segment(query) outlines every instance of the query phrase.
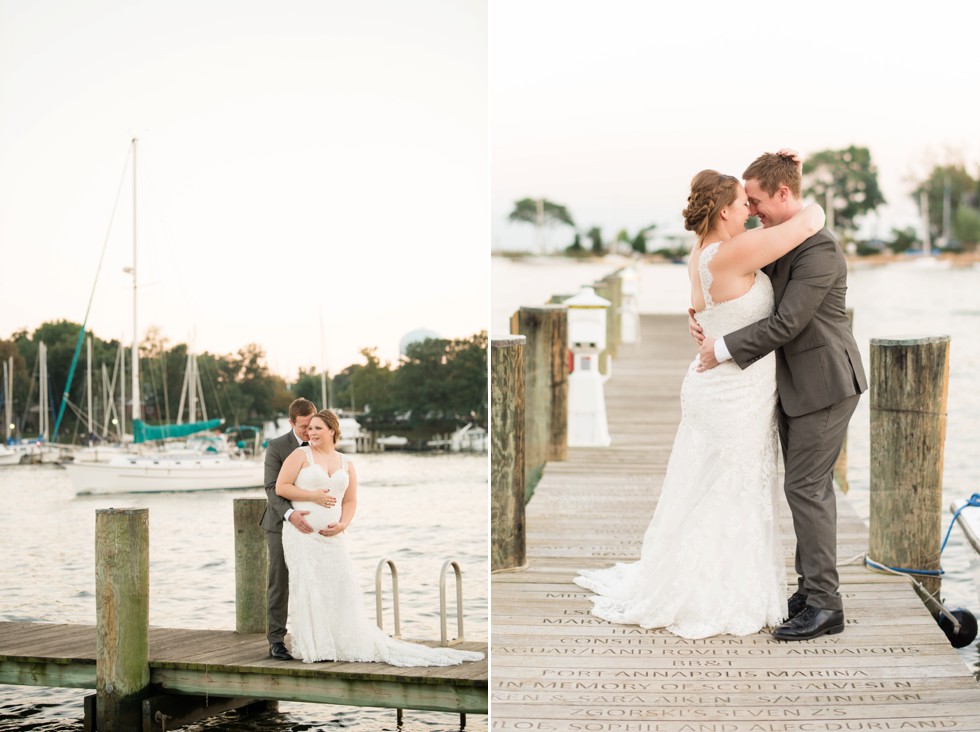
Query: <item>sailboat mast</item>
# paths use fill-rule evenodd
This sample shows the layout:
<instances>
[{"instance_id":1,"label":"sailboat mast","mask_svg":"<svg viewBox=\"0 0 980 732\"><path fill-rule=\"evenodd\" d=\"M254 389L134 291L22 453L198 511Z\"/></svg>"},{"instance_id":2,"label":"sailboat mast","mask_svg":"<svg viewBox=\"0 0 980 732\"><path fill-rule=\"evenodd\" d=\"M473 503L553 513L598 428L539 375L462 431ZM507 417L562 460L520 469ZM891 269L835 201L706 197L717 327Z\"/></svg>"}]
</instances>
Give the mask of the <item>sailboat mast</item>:
<instances>
[{"instance_id":1,"label":"sailboat mast","mask_svg":"<svg viewBox=\"0 0 980 732\"><path fill-rule=\"evenodd\" d=\"M192 353L189 357L188 363L189 373L188 389L189 399L189 416L188 421L191 423L198 421L197 411L198 383L197 364L196 355Z\"/></svg>"},{"instance_id":2,"label":"sailboat mast","mask_svg":"<svg viewBox=\"0 0 980 732\"><path fill-rule=\"evenodd\" d=\"M48 442L48 387L47 364L46 347L43 341L39 343L38 357L39 355L39 439L44 442Z\"/></svg>"},{"instance_id":3,"label":"sailboat mast","mask_svg":"<svg viewBox=\"0 0 980 732\"><path fill-rule=\"evenodd\" d=\"M125 402L125 382L126 378L125 369L125 349L121 336L120 341L120 356L119 360L120 366L120 407L118 416L119 428L119 441L123 443L126 423Z\"/></svg>"},{"instance_id":4,"label":"sailboat mast","mask_svg":"<svg viewBox=\"0 0 980 732\"><path fill-rule=\"evenodd\" d=\"M90 335L87 340L87 402L88 424L88 440L94 433L93 394L92 373L92 339Z\"/></svg>"},{"instance_id":5,"label":"sailboat mast","mask_svg":"<svg viewBox=\"0 0 980 732\"><path fill-rule=\"evenodd\" d=\"M7 442L9 443L14 427L12 420L12 392L13 370L13 358L9 357L8 361L4 361L4 395L5 417L4 423L5 427Z\"/></svg>"},{"instance_id":6,"label":"sailboat mast","mask_svg":"<svg viewBox=\"0 0 980 732\"><path fill-rule=\"evenodd\" d=\"M133 150L133 249L132 272L133 310L133 320L132 371L132 420L141 420L141 413L139 383L138 340L137 315L137 235L138 231L137 220L137 157L138 141L136 137L132 139Z\"/></svg>"}]
</instances>

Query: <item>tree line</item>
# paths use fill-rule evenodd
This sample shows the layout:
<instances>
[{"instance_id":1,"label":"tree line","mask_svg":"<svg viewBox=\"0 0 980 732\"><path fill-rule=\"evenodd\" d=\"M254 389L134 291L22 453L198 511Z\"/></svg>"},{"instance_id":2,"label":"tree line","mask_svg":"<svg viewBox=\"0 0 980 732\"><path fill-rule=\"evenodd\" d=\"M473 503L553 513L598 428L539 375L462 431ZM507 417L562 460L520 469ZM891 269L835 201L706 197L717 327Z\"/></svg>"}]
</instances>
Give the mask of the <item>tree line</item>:
<instances>
[{"instance_id":1,"label":"tree line","mask_svg":"<svg viewBox=\"0 0 980 732\"><path fill-rule=\"evenodd\" d=\"M893 228L888 238L873 242L857 241L857 233L864 219L886 203L878 182L878 171L868 147L852 146L840 149L831 149L815 152L804 160L803 195L817 200L828 211L828 223L843 242L853 243L859 254L874 253L884 245L896 253L923 246L921 234L915 227ZM962 161L932 165L928 173L909 182L908 193L928 223L930 241L949 251L975 251L980 243L980 166L974 177ZM566 206L544 199L526 198L516 201L509 221L534 225L539 233L539 241L545 230L566 227L572 229L573 239L565 249L565 254L601 256L611 251L630 251L641 254L648 254L648 238L658 226L654 223L631 233L622 228L610 239L603 236L600 226L580 229ZM684 247L658 249L653 253L671 257L684 255ZM753 217L749 227L759 224Z\"/></svg>"},{"instance_id":2,"label":"tree line","mask_svg":"<svg viewBox=\"0 0 980 732\"><path fill-rule=\"evenodd\" d=\"M430 339L410 344L397 364L380 361L374 347L361 350L365 363L353 363L330 378L333 408L355 412L361 425L418 440L449 432L469 422L487 428L487 333L483 332L461 339ZM314 367L300 369L294 384L269 371L264 348L252 342L232 354L199 353L197 359L204 405L208 418L223 417L226 429L248 425L260 428L264 422L285 416L290 401L302 396L322 407L321 375ZM39 435L39 344L46 344L49 403L54 414L60 407L81 325L67 320L41 323L32 333L23 329L0 341L0 361L5 364L13 357L12 401L16 436L30 437ZM139 346L141 405L144 422L169 423L177 421L189 352L187 343L171 344L157 328L150 328ZM118 340L104 340L92 334L94 433L101 435L103 426L118 415L120 388L130 400L130 351L126 347L124 356ZM86 351L83 347L72 383L65 416L56 439L60 442L78 442L87 434ZM103 367L115 405L107 415L104 403ZM126 376L123 380L121 362L125 364Z\"/></svg>"}]
</instances>

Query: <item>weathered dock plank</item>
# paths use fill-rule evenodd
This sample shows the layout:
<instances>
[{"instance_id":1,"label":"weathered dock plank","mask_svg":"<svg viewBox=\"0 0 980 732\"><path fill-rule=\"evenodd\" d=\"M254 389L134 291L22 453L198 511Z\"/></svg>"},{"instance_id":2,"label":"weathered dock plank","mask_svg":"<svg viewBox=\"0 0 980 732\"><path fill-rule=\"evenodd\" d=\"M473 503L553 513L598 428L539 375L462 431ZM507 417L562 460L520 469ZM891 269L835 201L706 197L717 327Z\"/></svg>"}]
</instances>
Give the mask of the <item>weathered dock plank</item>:
<instances>
[{"instance_id":1,"label":"weathered dock plank","mask_svg":"<svg viewBox=\"0 0 980 732\"><path fill-rule=\"evenodd\" d=\"M172 693L282 700L481 714L488 712L488 660L445 667L398 668L376 663L330 662L307 664L296 661L278 661L268 657L268 644L264 635L211 630L150 628L149 639L150 682ZM96 626L8 622L0 622L0 683L85 688L96 688ZM455 647L487 653L486 643L466 642ZM438 645L437 641L423 641L428 645Z\"/></svg>"},{"instance_id":2,"label":"weathered dock plank","mask_svg":"<svg viewBox=\"0 0 980 732\"><path fill-rule=\"evenodd\" d=\"M641 343L621 346L612 379L606 383L606 405L612 444L609 448L570 448L567 461L549 463L526 512L528 570L494 574L492 581L492 727L497 730L587 730L596 732L816 732L916 729L980 730L980 687L905 579L868 571L859 563L840 567L847 626L843 634L797 643L777 642L766 631L750 636L685 640L665 631L611 624L590 615L591 594L571 582L578 569L602 567L616 561L636 561L643 534L655 507L680 414L679 387L695 349L687 334L686 317L643 316ZM867 551L868 530L843 497L839 502L838 558L842 563ZM790 578L795 542L788 508L783 504L780 524Z\"/></svg>"}]
</instances>

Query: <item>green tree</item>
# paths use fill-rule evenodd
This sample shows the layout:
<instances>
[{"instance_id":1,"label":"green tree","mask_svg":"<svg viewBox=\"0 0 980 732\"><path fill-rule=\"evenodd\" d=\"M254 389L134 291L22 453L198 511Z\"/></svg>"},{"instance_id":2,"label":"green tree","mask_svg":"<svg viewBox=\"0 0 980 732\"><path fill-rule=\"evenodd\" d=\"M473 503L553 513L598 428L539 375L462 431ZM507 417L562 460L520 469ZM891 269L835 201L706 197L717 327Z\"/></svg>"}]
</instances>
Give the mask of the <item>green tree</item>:
<instances>
[{"instance_id":1,"label":"green tree","mask_svg":"<svg viewBox=\"0 0 980 732\"><path fill-rule=\"evenodd\" d=\"M651 232L656 229L656 224L652 224L639 230L630 243L633 252L643 254L647 253L647 235Z\"/></svg>"},{"instance_id":2,"label":"green tree","mask_svg":"<svg viewBox=\"0 0 980 732\"><path fill-rule=\"evenodd\" d=\"M487 416L487 333L482 332L470 338L448 340L434 339L411 345L396 374L396 391L402 405L424 414L464 422L472 418L485 427Z\"/></svg>"},{"instance_id":3,"label":"green tree","mask_svg":"<svg viewBox=\"0 0 980 732\"><path fill-rule=\"evenodd\" d=\"M313 402L320 409L326 408L328 405L322 403L322 384L320 370L313 366L299 369L296 381L292 386L292 392L295 398L305 398Z\"/></svg>"},{"instance_id":4,"label":"green tree","mask_svg":"<svg viewBox=\"0 0 980 732\"><path fill-rule=\"evenodd\" d=\"M900 253L907 251L919 244L917 233L913 227L907 227L903 229L893 228L891 232L892 239L888 246L893 252Z\"/></svg>"},{"instance_id":5,"label":"green tree","mask_svg":"<svg viewBox=\"0 0 980 732\"><path fill-rule=\"evenodd\" d=\"M389 362L382 362L377 355L377 348L366 348L359 351L365 360L365 364L352 364L338 373L334 382L334 395L338 406L353 411L368 411L389 414L393 409L391 391L394 375Z\"/></svg>"},{"instance_id":6,"label":"green tree","mask_svg":"<svg viewBox=\"0 0 980 732\"><path fill-rule=\"evenodd\" d=\"M932 168L927 177L916 185L912 193L913 200L919 206L924 193L927 202L930 233L933 240L940 238L944 232L944 212L945 202L948 198L950 213L951 237L967 241L969 237L962 236L957 227L959 221L958 214L961 207L976 209L980 201L980 181L973 179L962 163L937 165ZM963 221L969 231L969 213Z\"/></svg>"},{"instance_id":7,"label":"green tree","mask_svg":"<svg viewBox=\"0 0 980 732\"><path fill-rule=\"evenodd\" d=\"M251 423L260 423L281 413L275 398L278 391L275 381L280 377L274 377L269 373L264 349L253 343L241 348L235 355L215 356L203 354L197 358L203 381L207 375L211 388L205 383L205 396L209 410L209 417L222 416L229 426Z\"/></svg>"},{"instance_id":8,"label":"green tree","mask_svg":"<svg viewBox=\"0 0 980 732\"><path fill-rule=\"evenodd\" d=\"M543 199L526 198L515 202L515 207L508 217L510 221L534 224L538 233L538 246L544 249L544 231L559 225L566 225L574 228L575 224L569 212L565 206Z\"/></svg>"},{"instance_id":9,"label":"green tree","mask_svg":"<svg viewBox=\"0 0 980 732\"><path fill-rule=\"evenodd\" d=\"M886 203L878 184L877 171L868 148L851 146L840 150L823 150L812 155L804 162L804 193L813 197L827 209L828 201L833 210L833 226L842 232L853 233L857 228L859 218Z\"/></svg>"},{"instance_id":10,"label":"green tree","mask_svg":"<svg viewBox=\"0 0 980 732\"><path fill-rule=\"evenodd\" d=\"M456 339L430 339L410 345L395 374L393 393L398 412L409 417L409 422L401 433L417 442L423 442L436 434L451 432L468 421L487 427L487 333L482 332L470 338Z\"/></svg>"},{"instance_id":11,"label":"green tree","mask_svg":"<svg viewBox=\"0 0 980 732\"><path fill-rule=\"evenodd\" d=\"M960 206L956 213L953 223L953 229L954 235L962 244L964 248L971 250L975 250L980 242L980 211L975 208L966 206Z\"/></svg>"},{"instance_id":12,"label":"green tree","mask_svg":"<svg viewBox=\"0 0 980 732\"><path fill-rule=\"evenodd\" d=\"M584 247L582 246L580 233L576 231L572 244L566 248L566 253L573 255L581 255L584 251Z\"/></svg>"},{"instance_id":13,"label":"green tree","mask_svg":"<svg viewBox=\"0 0 980 732\"><path fill-rule=\"evenodd\" d=\"M600 256L605 253L605 247L603 243L600 227L593 227L587 232L587 236L591 241L591 250L594 255Z\"/></svg>"}]
</instances>

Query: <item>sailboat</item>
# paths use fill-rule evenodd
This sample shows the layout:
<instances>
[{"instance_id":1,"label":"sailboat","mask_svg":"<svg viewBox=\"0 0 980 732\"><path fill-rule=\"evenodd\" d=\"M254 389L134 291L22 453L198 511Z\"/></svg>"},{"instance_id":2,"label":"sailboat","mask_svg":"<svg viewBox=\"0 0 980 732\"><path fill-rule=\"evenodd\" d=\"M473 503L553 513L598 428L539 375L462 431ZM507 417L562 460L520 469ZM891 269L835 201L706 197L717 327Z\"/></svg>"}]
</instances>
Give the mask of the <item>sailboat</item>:
<instances>
[{"instance_id":1,"label":"sailboat","mask_svg":"<svg viewBox=\"0 0 980 732\"><path fill-rule=\"evenodd\" d=\"M12 423L9 408L12 404L12 392L10 388L12 377L6 378L4 383L7 431L8 438L6 448L0 455L0 464L23 464L56 463L60 461L65 453L65 448L51 442L49 423L50 412L49 385L47 366L47 351L45 343L41 341L38 345L36 364L36 373L38 380L38 405L37 438L25 438L15 441L11 438ZM5 373L13 374L12 358L8 364L4 364ZM14 454L17 458L11 457L10 453Z\"/></svg>"},{"instance_id":2,"label":"sailboat","mask_svg":"<svg viewBox=\"0 0 980 732\"><path fill-rule=\"evenodd\" d=\"M221 440L213 440L213 451L188 450L179 452L165 452L157 451L113 456L106 461L65 463L65 468L71 479L77 494L95 494L218 490L256 488L264 485L264 468L262 460L237 457L229 452ZM142 420L139 377L137 311L137 205L136 184L138 140L133 139L133 264L131 268L133 297L133 337L131 374L132 382L131 400L134 443L136 447L151 445L159 441L188 436L214 429L224 422L220 418L173 425L147 425Z\"/></svg>"},{"instance_id":3,"label":"sailboat","mask_svg":"<svg viewBox=\"0 0 980 732\"><path fill-rule=\"evenodd\" d=\"M21 463L21 454L8 448L4 445L0 443L0 466L5 465L15 465Z\"/></svg>"}]
</instances>

